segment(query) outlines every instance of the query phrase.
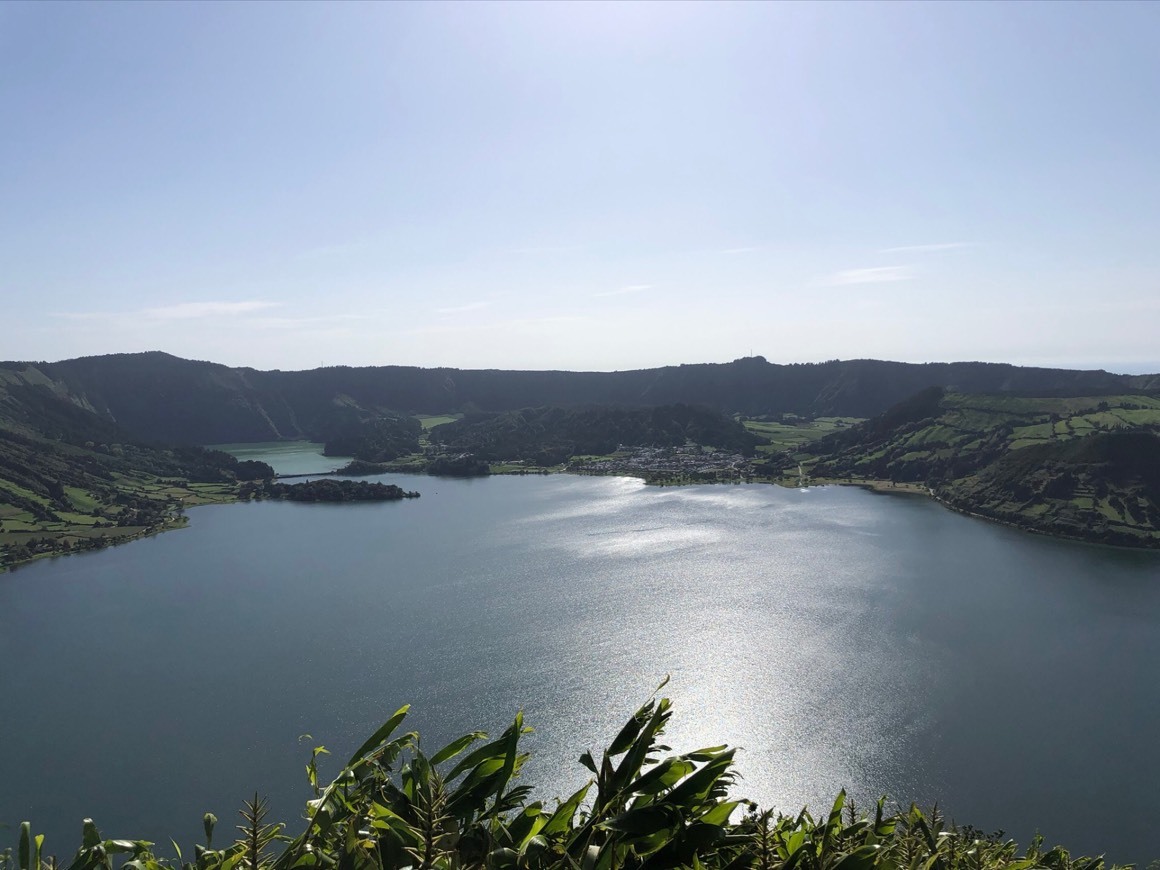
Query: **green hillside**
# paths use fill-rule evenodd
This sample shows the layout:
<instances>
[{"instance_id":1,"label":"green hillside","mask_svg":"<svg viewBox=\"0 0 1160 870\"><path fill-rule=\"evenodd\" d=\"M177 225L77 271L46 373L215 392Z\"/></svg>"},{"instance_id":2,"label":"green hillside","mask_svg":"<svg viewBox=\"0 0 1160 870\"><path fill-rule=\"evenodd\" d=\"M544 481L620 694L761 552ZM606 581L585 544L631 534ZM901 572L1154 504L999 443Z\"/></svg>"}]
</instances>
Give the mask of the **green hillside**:
<instances>
[{"instance_id":1,"label":"green hillside","mask_svg":"<svg viewBox=\"0 0 1160 870\"><path fill-rule=\"evenodd\" d=\"M266 478L273 473L264 463L240 462L227 454L195 447L168 448L139 444L114 424L74 401L34 369L0 372L0 570L39 557L102 547L182 524L184 507L233 499L239 480Z\"/></svg>"},{"instance_id":2,"label":"green hillside","mask_svg":"<svg viewBox=\"0 0 1160 870\"><path fill-rule=\"evenodd\" d=\"M884 481L922 485L955 508L1043 532L1094 541L1135 546L1160 546L1160 396L1145 394L1067 397L1031 397L1012 395L970 395L931 388L865 422L800 446L796 452L781 454L779 468L786 473L796 473L798 465L814 480Z\"/></svg>"},{"instance_id":3,"label":"green hillside","mask_svg":"<svg viewBox=\"0 0 1160 870\"><path fill-rule=\"evenodd\" d=\"M577 456L610 454L621 445L667 448L695 444L752 457L760 448L762 457L731 466L731 473L826 480L885 481L930 491L953 507L1037 530L1108 543L1155 546L1160 523L1150 462L1160 418L1156 378L967 363L923 366L867 361L779 367L757 357L725 364L613 373L483 372L392 368L262 372L183 360L160 353L92 358L53 364L0 363L0 564L117 541L181 523L183 506L237 497L237 481L270 476L271 469L187 444L308 437L326 441L326 454L352 456L361 462L350 470L381 470L391 463L444 474L485 473L487 463L517 462L520 467L557 465ZM553 400L520 410L503 408L521 397L544 395ZM987 384L997 392L971 393L944 384ZM915 385L926 387L887 408L886 400ZM703 404L661 400L670 397L703 397ZM879 413L859 424L854 418L872 407Z\"/></svg>"},{"instance_id":4,"label":"green hillside","mask_svg":"<svg viewBox=\"0 0 1160 870\"><path fill-rule=\"evenodd\" d=\"M188 448L184 450L162 450L125 443L79 445L22 435L0 426L0 570L40 556L93 549L183 524L184 507L233 499L237 486L238 464L228 455Z\"/></svg>"}]
</instances>

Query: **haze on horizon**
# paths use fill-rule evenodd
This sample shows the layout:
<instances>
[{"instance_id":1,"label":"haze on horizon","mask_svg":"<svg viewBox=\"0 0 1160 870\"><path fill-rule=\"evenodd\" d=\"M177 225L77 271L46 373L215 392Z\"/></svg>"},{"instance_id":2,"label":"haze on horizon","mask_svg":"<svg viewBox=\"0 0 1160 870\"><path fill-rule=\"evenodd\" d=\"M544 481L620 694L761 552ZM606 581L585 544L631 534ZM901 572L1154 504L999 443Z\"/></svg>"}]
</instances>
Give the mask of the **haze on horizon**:
<instances>
[{"instance_id":1,"label":"haze on horizon","mask_svg":"<svg viewBox=\"0 0 1160 870\"><path fill-rule=\"evenodd\" d=\"M324 364L611 370L762 355L777 363L869 357L911 361L980 360L1131 371L1160 370L1160 178L1155 149L1160 137L1160 3L835 3L60 4L0 3L0 296L0 358L37 360L148 350L259 368L301 369Z\"/></svg>"}]
</instances>

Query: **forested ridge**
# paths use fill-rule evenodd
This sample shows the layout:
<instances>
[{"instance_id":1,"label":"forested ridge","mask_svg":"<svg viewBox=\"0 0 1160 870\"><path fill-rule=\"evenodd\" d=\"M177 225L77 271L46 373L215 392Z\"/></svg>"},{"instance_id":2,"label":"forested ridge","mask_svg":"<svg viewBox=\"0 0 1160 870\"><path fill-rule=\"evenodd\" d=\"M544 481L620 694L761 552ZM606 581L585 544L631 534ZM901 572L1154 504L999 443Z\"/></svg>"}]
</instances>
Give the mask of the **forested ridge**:
<instances>
[{"instance_id":1,"label":"forested ridge","mask_svg":"<svg viewBox=\"0 0 1160 870\"><path fill-rule=\"evenodd\" d=\"M613 453L621 446L674 447L690 444L714 447L751 456L764 440L745 429L743 425L715 410L677 404L633 409L604 407L577 409L549 407L489 414L475 414L431 429L431 440L450 452L470 453L483 460L496 462L519 460L542 466L558 465L577 455L600 455Z\"/></svg>"},{"instance_id":2,"label":"forested ridge","mask_svg":"<svg viewBox=\"0 0 1160 870\"><path fill-rule=\"evenodd\" d=\"M1039 395L1120 393L1160 388L1160 376L1127 376L1098 371L1075 371L972 362L916 364L870 360L778 365L756 356L721 364L693 364L618 372L508 371L389 366L356 368L337 366L304 371L262 371L187 360L156 352L80 358L52 363L0 363L0 372L33 372L59 392L146 441L205 444L303 438L327 442L340 426L390 415L499 412L547 406L578 407L605 405L628 407L687 404L747 415L777 413L871 417L922 389L935 385L965 392L1020 392Z\"/></svg>"}]
</instances>

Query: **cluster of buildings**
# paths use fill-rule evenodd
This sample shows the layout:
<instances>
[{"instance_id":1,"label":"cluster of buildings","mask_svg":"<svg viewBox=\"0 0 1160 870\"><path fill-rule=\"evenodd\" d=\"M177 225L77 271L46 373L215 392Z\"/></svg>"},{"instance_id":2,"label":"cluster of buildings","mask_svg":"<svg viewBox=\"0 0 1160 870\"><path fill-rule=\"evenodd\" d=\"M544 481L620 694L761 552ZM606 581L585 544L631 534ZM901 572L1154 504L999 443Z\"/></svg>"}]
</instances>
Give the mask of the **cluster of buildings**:
<instances>
[{"instance_id":1,"label":"cluster of buildings","mask_svg":"<svg viewBox=\"0 0 1160 870\"><path fill-rule=\"evenodd\" d=\"M624 474L643 477L647 479L726 480L748 479L754 474L750 461L740 454L721 451L706 451L698 446L671 448L625 446L621 445L613 456L590 460L573 460L567 469L572 472L608 474Z\"/></svg>"}]
</instances>

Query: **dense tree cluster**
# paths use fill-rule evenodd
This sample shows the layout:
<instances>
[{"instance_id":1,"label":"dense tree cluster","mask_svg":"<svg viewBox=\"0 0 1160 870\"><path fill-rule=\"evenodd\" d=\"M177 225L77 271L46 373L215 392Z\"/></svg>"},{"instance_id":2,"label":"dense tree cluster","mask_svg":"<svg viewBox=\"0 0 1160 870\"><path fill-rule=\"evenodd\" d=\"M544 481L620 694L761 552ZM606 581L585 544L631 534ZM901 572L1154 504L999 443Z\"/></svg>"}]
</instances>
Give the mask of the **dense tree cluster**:
<instances>
[{"instance_id":1,"label":"dense tree cluster","mask_svg":"<svg viewBox=\"0 0 1160 870\"><path fill-rule=\"evenodd\" d=\"M427 462L426 469L427 473L438 476L457 477L473 477L486 476L491 472L489 463L469 453L463 453L458 455L444 455L438 456Z\"/></svg>"},{"instance_id":2,"label":"dense tree cluster","mask_svg":"<svg viewBox=\"0 0 1160 870\"><path fill-rule=\"evenodd\" d=\"M746 430L742 424L713 409L678 404L647 408L615 408L603 407L580 409L545 407L493 414L477 414L431 429L431 440L451 453L470 454L483 461L519 460L545 466L556 465L575 455L602 455L614 452L621 446L670 447L698 444L751 455L763 439Z\"/></svg>"},{"instance_id":3,"label":"dense tree cluster","mask_svg":"<svg viewBox=\"0 0 1160 870\"><path fill-rule=\"evenodd\" d=\"M303 502L332 502L383 501L417 497L419 493L406 491L396 485L362 481L320 479L296 484L286 484L269 481L260 483L243 483L239 490L239 496L244 499L279 499Z\"/></svg>"},{"instance_id":4,"label":"dense tree cluster","mask_svg":"<svg viewBox=\"0 0 1160 870\"><path fill-rule=\"evenodd\" d=\"M421 450L419 440L422 430L420 423L415 418L396 415L386 415L364 420L354 420L337 427L335 432L325 438L324 454L328 456L349 456L368 463L384 463Z\"/></svg>"}]
</instances>

